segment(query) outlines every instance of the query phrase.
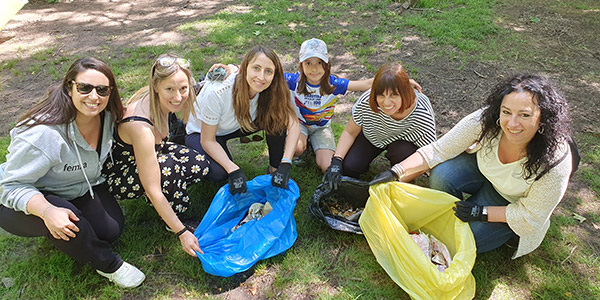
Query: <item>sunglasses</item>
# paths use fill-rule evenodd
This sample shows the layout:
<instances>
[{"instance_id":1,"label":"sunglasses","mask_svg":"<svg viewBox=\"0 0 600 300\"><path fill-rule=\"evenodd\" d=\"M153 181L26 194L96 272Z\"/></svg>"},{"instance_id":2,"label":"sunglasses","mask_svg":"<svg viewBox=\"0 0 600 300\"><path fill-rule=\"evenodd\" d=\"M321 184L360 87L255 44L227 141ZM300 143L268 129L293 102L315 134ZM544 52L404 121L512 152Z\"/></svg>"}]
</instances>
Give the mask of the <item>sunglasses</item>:
<instances>
[{"instance_id":1,"label":"sunglasses","mask_svg":"<svg viewBox=\"0 0 600 300\"><path fill-rule=\"evenodd\" d=\"M102 85L95 86L87 83L82 83L74 81L72 81L75 85L78 92L82 94L87 94L91 93L92 90L95 89L97 94L100 96L104 97L109 96L111 91L111 87L110 86Z\"/></svg>"},{"instance_id":2,"label":"sunglasses","mask_svg":"<svg viewBox=\"0 0 600 300\"><path fill-rule=\"evenodd\" d=\"M157 59L155 64L160 67L167 68L172 66L176 64L183 68L188 69L190 66L190 61L186 59L172 56L164 56Z\"/></svg>"},{"instance_id":3,"label":"sunglasses","mask_svg":"<svg viewBox=\"0 0 600 300\"><path fill-rule=\"evenodd\" d=\"M264 140L262 136L257 134L258 135L253 135L251 139L246 136L241 136L239 139L240 143L244 144L249 143L252 141L256 142Z\"/></svg>"}]
</instances>

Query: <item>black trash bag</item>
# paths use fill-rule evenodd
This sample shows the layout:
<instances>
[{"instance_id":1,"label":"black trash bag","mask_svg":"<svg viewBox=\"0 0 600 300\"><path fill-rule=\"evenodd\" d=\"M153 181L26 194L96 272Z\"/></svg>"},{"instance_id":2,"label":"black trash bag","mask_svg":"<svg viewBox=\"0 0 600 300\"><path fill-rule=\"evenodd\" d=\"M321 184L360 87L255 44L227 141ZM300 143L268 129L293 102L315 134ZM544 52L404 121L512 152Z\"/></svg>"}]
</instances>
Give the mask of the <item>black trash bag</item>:
<instances>
[{"instance_id":1,"label":"black trash bag","mask_svg":"<svg viewBox=\"0 0 600 300\"><path fill-rule=\"evenodd\" d=\"M171 142L182 145L185 145L185 134L186 136L185 124L182 120L177 118L177 117L174 113L170 112L168 116L169 126L169 130L168 141Z\"/></svg>"},{"instance_id":2,"label":"black trash bag","mask_svg":"<svg viewBox=\"0 0 600 300\"><path fill-rule=\"evenodd\" d=\"M324 222L333 229L362 235L362 231L358 223L358 218L351 220L338 214L333 214L330 210L332 204L336 204L342 207L349 207L362 212L369 197L369 183L354 178L343 176L337 191L330 191L328 184L320 184L316 189L313 195L309 210L312 215L318 219Z\"/></svg>"}]
</instances>

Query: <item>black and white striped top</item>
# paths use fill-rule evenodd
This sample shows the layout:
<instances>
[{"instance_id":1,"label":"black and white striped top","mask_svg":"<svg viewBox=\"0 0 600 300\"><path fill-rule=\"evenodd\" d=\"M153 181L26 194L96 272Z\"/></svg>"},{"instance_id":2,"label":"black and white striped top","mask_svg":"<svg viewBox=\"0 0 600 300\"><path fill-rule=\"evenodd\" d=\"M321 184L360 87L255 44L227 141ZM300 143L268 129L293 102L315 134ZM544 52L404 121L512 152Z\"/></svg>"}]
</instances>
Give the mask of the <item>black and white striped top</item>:
<instances>
[{"instance_id":1,"label":"black and white striped top","mask_svg":"<svg viewBox=\"0 0 600 300\"><path fill-rule=\"evenodd\" d=\"M370 90L368 90L357 100L352 109L352 116L354 121L358 126L362 127L362 131L366 138L375 146L379 148L383 148L395 141L402 140L414 143L417 147L422 147L436 141L435 117L431 104L427 96L415 90L416 96L416 108L407 116L401 120L396 120L381 111L376 113L371 110L369 103Z\"/></svg>"}]
</instances>

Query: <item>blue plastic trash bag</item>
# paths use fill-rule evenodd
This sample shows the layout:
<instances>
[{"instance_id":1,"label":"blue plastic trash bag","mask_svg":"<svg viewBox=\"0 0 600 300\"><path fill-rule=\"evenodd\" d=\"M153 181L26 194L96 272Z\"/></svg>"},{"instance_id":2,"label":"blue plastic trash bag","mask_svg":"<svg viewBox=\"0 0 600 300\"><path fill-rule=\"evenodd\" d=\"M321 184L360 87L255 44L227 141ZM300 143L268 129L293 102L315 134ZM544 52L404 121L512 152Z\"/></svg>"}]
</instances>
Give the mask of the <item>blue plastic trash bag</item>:
<instances>
[{"instance_id":1,"label":"blue plastic trash bag","mask_svg":"<svg viewBox=\"0 0 600 300\"><path fill-rule=\"evenodd\" d=\"M286 251L293 245L297 238L296 223L293 214L296 202L300 195L299 189L296 183L290 179L286 189L271 186L271 175L261 175L247 182L247 193L232 195L227 184L220 188L194 234L198 239L200 247L205 254L197 254L205 272L214 275L226 277L248 270L259 260L266 259ZM251 205L258 202L263 204L268 201L271 205L273 210L258 220L254 219L249 221L233 231L232 229L242 221Z\"/></svg>"}]
</instances>

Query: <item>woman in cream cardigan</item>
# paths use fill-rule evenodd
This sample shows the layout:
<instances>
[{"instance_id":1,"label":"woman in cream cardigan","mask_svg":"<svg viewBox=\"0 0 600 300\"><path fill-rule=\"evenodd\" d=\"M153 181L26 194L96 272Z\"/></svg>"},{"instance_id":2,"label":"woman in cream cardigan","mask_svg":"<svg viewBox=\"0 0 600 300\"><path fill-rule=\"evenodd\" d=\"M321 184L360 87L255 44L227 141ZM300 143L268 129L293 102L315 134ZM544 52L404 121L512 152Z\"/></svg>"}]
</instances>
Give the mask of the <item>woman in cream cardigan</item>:
<instances>
[{"instance_id":1,"label":"woman in cream cardigan","mask_svg":"<svg viewBox=\"0 0 600 300\"><path fill-rule=\"evenodd\" d=\"M513 258L528 254L540 245L550 225L550 216L565 194L572 169L572 155L570 145L568 106L565 100L547 80L539 76L526 74L515 76L497 85L487 98L485 107L468 115L438 141L418 149L416 153L377 176L371 183L375 184L393 180L409 181L431 168L430 187L456 196L460 201L456 201L455 214L462 220L469 223L475 238L478 253L489 251L498 247L513 238L519 237L518 247ZM463 192L470 195L467 199L463 199Z\"/></svg>"}]
</instances>

